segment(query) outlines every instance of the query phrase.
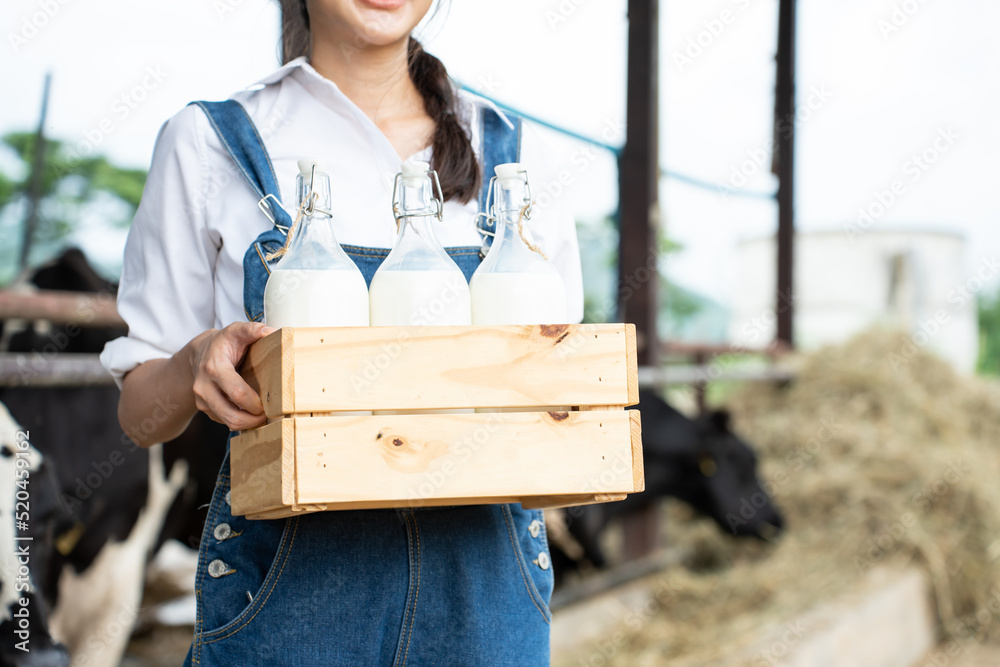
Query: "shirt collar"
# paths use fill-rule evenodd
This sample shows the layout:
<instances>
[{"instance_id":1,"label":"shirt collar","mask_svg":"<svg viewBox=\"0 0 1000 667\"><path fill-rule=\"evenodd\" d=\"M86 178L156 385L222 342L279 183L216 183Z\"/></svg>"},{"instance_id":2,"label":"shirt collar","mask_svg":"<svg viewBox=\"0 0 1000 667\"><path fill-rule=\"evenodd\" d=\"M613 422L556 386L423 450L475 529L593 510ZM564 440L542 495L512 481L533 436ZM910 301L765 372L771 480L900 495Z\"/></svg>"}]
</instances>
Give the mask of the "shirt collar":
<instances>
[{"instance_id":1,"label":"shirt collar","mask_svg":"<svg viewBox=\"0 0 1000 667\"><path fill-rule=\"evenodd\" d=\"M254 84L248 87L249 90L259 89L278 82L300 70L307 80L316 86L329 92L336 91L336 95L346 100L336 83L322 76L309 64L307 56L301 56L290 61ZM464 124L471 129L471 139L474 147L478 147L479 143L478 121L481 107L491 107L509 127L514 127L507 115L491 100L464 89L456 85L455 90L459 100L459 117Z\"/></svg>"},{"instance_id":2,"label":"shirt collar","mask_svg":"<svg viewBox=\"0 0 1000 667\"><path fill-rule=\"evenodd\" d=\"M249 86L248 89L256 89L279 82L295 70L303 65L309 65L306 56L301 56L290 61L264 78Z\"/></svg>"}]
</instances>

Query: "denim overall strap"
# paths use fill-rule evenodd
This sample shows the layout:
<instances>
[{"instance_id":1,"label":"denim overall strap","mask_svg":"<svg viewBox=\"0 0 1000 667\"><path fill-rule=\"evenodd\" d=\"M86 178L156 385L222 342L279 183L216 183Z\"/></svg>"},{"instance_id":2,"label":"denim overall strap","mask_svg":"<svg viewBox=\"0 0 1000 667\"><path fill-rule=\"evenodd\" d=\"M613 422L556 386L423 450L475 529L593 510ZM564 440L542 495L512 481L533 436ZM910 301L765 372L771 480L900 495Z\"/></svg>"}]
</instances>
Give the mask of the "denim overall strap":
<instances>
[{"instance_id":1,"label":"denim overall strap","mask_svg":"<svg viewBox=\"0 0 1000 667\"><path fill-rule=\"evenodd\" d=\"M497 165L519 161L521 149L521 118L510 114L506 115L513 127L511 127L492 107L482 106L482 135L483 143L481 152L483 165L482 187L479 198L479 210L488 215L487 202L490 181ZM480 215L477 219L477 226L483 234L483 252L487 251L492 243L492 230L488 229L486 219Z\"/></svg>"},{"instance_id":2,"label":"denim overall strap","mask_svg":"<svg viewBox=\"0 0 1000 667\"><path fill-rule=\"evenodd\" d=\"M281 205L279 188L273 167L260 135L245 109L235 99L219 102L192 101L205 112L211 124L231 158L259 199L259 205L272 222L274 227L259 235L244 255L244 308L249 321L263 321L263 294L271 268L266 256L284 245L286 232L292 223L290 215Z\"/></svg>"}]
</instances>

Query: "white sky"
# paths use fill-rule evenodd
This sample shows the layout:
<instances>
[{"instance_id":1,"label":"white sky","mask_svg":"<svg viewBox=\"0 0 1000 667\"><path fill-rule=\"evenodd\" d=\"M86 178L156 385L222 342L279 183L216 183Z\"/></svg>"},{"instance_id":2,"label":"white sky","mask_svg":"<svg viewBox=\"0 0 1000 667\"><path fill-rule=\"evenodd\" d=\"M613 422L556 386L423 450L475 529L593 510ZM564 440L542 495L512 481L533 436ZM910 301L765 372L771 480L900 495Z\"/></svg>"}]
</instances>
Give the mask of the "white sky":
<instances>
[{"instance_id":1,"label":"white sky","mask_svg":"<svg viewBox=\"0 0 1000 667\"><path fill-rule=\"evenodd\" d=\"M797 225L803 230L839 228L856 220L857 213L898 178L906 188L874 226L954 229L969 239L969 271L1000 247L1000 198L994 195L1000 151L1000 53L1000 4L992 0L799 0L799 105L808 102L811 89L830 92L800 124L797 147ZM5 0L0 11L0 78L7 92L0 104L0 132L35 128L45 70L54 71L48 133L77 143L89 136L120 164L147 166L159 124L192 99L220 99L266 75L277 65L277 8L273 0L174 0L154 3L117 0ZM447 19L429 27L424 39L455 77L525 111L595 137L624 120L625 0L453 0ZM714 183L728 183L733 171L770 140L777 0L661 0L661 161L666 167ZM770 201L730 197L667 180L661 189L664 221L669 235L687 247L668 261L668 272L678 281L726 303L735 291L737 241L773 231L777 210ZM578 215L593 218L612 212L617 196L615 161L601 151L581 155L581 144L552 137L553 151L568 163ZM932 147L939 131L950 129L957 138L915 181L906 161ZM768 158L742 188L759 193L774 190ZM100 246L107 257L121 253L122 234L100 234ZM675 59L699 36L706 47L682 68ZM899 29L884 35L879 21L890 25L896 7ZM24 36L24 43L12 44L12 35Z\"/></svg>"}]
</instances>

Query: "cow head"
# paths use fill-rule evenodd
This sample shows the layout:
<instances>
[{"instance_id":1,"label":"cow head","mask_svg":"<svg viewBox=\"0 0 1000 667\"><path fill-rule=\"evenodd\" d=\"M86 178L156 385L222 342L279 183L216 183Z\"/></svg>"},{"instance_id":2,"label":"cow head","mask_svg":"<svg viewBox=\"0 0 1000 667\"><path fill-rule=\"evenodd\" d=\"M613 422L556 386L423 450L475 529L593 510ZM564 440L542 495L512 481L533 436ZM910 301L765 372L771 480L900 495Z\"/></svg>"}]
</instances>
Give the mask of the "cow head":
<instances>
[{"instance_id":1,"label":"cow head","mask_svg":"<svg viewBox=\"0 0 1000 667\"><path fill-rule=\"evenodd\" d=\"M783 527L783 519L757 477L757 458L750 446L731 430L729 415L726 411L713 411L694 420L686 418L650 392L642 392L639 407L642 415L647 494L654 496L671 495L687 502L699 511L713 518L724 531L737 536L753 536L769 539L777 535Z\"/></svg>"}]
</instances>

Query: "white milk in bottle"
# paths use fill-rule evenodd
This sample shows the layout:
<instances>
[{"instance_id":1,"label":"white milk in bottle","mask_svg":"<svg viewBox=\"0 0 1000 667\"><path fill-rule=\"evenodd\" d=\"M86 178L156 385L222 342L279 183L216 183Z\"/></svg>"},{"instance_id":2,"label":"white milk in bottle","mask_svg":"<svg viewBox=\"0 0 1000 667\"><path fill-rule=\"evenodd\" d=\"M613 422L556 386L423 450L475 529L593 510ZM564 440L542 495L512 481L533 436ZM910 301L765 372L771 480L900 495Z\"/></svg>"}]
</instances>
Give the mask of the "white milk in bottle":
<instances>
[{"instance_id":1,"label":"white milk in bottle","mask_svg":"<svg viewBox=\"0 0 1000 667\"><path fill-rule=\"evenodd\" d=\"M331 210L331 190L329 177L315 161L300 160L296 183L299 222L290 232L292 236L283 255L269 276L264 292L264 323L274 327L329 327L369 325L369 299L365 280L359 269L343 250L335 238ZM330 413L337 416L366 415L369 411L348 411Z\"/></svg>"},{"instance_id":2,"label":"white milk in bottle","mask_svg":"<svg viewBox=\"0 0 1000 667\"><path fill-rule=\"evenodd\" d=\"M391 251L374 275L369 291L371 326L438 326L471 324L471 308L468 284L461 270L436 239L433 222L442 218L443 201L433 193L436 176L427 163L409 160L402 164L401 173L397 175L393 202L398 228L397 238ZM437 411L414 411L376 411L375 414L405 414Z\"/></svg>"},{"instance_id":3,"label":"white milk in bottle","mask_svg":"<svg viewBox=\"0 0 1000 667\"><path fill-rule=\"evenodd\" d=\"M525 227L530 217L531 200L526 171L518 162L496 166L496 176L491 182L492 209L486 212L494 225L494 238L486 257L470 281L473 325L507 324L566 324L567 310L565 289L560 274L525 236ZM535 411L541 408L511 408L500 411ZM569 408L558 406L549 409L563 411ZM494 409L481 409L485 412L499 411Z\"/></svg>"}]
</instances>

